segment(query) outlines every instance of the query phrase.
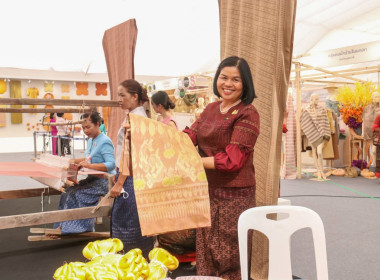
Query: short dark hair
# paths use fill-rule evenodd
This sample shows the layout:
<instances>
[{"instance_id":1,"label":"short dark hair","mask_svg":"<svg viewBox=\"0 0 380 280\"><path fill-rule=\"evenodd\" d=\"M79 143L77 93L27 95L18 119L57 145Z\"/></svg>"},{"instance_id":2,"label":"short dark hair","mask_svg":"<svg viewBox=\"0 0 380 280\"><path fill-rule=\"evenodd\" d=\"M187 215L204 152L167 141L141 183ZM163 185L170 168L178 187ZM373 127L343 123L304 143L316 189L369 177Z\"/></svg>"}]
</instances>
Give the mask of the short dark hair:
<instances>
[{"instance_id":1,"label":"short dark hair","mask_svg":"<svg viewBox=\"0 0 380 280\"><path fill-rule=\"evenodd\" d=\"M169 97L166 91L159 91L155 93L154 93L151 98L153 103L156 105L157 105L161 104L164 108L166 110L173 109L175 108L175 104L174 103Z\"/></svg>"},{"instance_id":2,"label":"short dark hair","mask_svg":"<svg viewBox=\"0 0 380 280\"><path fill-rule=\"evenodd\" d=\"M63 117L64 115L64 113L57 113L57 117Z\"/></svg>"},{"instance_id":3,"label":"short dark hair","mask_svg":"<svg viewBox=\"0 0 380 280\"><path fill-rule=\"evenodd\" d=\"M215 74L213 84L213 92L217 97L221 97L218 91L217 86L217 81L219 76L222 69L226 67L237 67L240 73L243 85L243 90L241 98L244 104L248 105L257 97L255 93L253 81L251 71L247 61L243 58L236 56L232 56L223 60L219 65Z\"/></svg>"},{"instance_id":4,"label":"short dark hair","mask_svg":"<svg viewBox=\"0 0 380 280\"><path fill-rule=\"evenodd\" d=\"M50 113L50 119L52 119L53 118L55 113Z\"/></svg>"},{"instance_id":5,"label":"short dark hair","mask_svg":"<svg viewBox=\"0 0 380 280\"><path fill-rule=\"evenodd\" d=\"M99 126L100 126L102 119L100 115L97 111L93 111L90 113L84 113L81 117L81 119L89 118L91 122L95 125L97 125L99 122Z\"/></svg>"}]
</instances>

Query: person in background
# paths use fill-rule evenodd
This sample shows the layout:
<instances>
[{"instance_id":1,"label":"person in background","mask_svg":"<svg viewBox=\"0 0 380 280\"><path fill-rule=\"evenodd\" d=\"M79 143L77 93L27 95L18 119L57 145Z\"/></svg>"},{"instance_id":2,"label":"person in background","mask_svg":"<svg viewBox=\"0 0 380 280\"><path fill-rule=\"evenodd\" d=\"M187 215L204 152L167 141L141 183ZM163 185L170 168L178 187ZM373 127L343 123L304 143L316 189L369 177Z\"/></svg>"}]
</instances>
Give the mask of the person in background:
<instances>
[{"instance_id":1,"label":"person in background","mask_svg":"<svg viewBox=\"0 0 380 280\"><path fill-rule=\"evenodd\" d=\"M124 245L124 251L128 251L135 248L141 249L145 258L147 258L150 251L153 249L154 241L153 237L142 236L137 209L133 183L133 177L124 175L119 172L120 162L123 144L126 131L123 123L119 130L117 138L116 159L117 173L114 180L115 184L111 190L110 196L115 198L111 214L111 237L120 239ZM117 90L119 98L119 103L122 110L145 117L147 117L146 112L143 106L144 102L149 100L146 92L136 80L131 79L123 81L119 86Z\"/></svg>"},{"instance_id":2,"label":"person in background","mask_svg":"<svg viewBox=\"0 0 380 280\"><path fill-rule=\"evenodd\" d=\"M372 129L373 135L373 139L379 138L380 130L380 114L378 114L375 119L373 125ZM376 150L376 166L375 173L376 177L380 178L380 146L375 146L374 144L374 146Z\"/></svg>"},{"instance_id":3,"label":"person in background","mask_svg":"<svg viewBox=\"0 0 380 280\"><path fill-rule=\"evenodd\" d=\"M242 212L255 206L255 170L253 164L253 156L254 148L260 129L259 115L256 109L251 103L256 96L253 83L251 71L245 59L233 55L223 60L218 67L214 78L213 87L214 94L222 99L208 105L191 127L184 130L198 148L204 165L209 186L211 218L211 227L205 228L197 228L196 233L196 242L197 274L207 276L215 276L226 279L233 280L241 279L237 228L238 218Z\"/></svg>"},{"instance_id":4,"label":"person in background","mask_svg":"<svg viewBox=\"0 0 380 280\"><path fill-rule=\"evenodd\" d=\"M183 258L185 261L190 263L182 267L182 269L190 271L195 271L196 265L194 254L195 250L195 229L188 229L190 230L185 230L163 234L157 236L158 245L163 248L167 250L172 254L176 255L180 262ZM170 109L174 109L175 105L169 97L165 91L159 91L151 96L152 106L156 113L160 114L159 121L172 127L177 128L177 124L173 119Z\"/></svg>"},{"instance_id":5,"label":"person in background","mask_svg":"<svg viewBox=\"0 0 380 280\"><path fill-rule=\"evenodd\" d=\"M69 152L67 148L65 152L65 147L69 146L69 139L60 138L60 144L57 150L59 149L60 153L61 156L65 156L65 153ZM66 125L58 125L56 126L57 132L57 136L69 136L70 132L69 134L68 126ZM67 121L63 118L64 114L64 113L57 113L56 123L64 123ZM58 145L58 140L57 143Z\"/></svg>"},{"instance_id":6,"label":"person in background","mask_svg":"<svg viewBox=\"0 0 380 280\"><path fill-rule=\"evenodd\" d=\"M101 133L99 129L101 118L98 112L93 112L90 114L87 113L82 116L83 121L82 126L84 133L89 137L85 154L85 158L71 159L70 163L80 164L82 167L115 174L115 151L114 146L110 138L103 133ZM102 196L108 193L108 179L90 175L85 179L78 182L80 183L66 189L66 193L62 193L60 198L59 209L70 209L96 206ZM78 233L91 231L95 231L95 225L94 218L87 219L67 221L56 223L54 227L60 229L62 234Z\"/></svg>"},{"instance_id":7,"label":"person in background","mask_svg":"<svg viewBox=\"0 0 380 280\"><path fill-rule=\"evenodd\" d=\"M102 133L107 134L106 128L105 127L104 120L105 119L101 118L101 124L99 128L101 132L104 132Z\"/></svg>"},{"instance_id":8,"label":"person in background","mask_svg":"<svg viewBox=\"0 0 380 280\"><path fill-rule=\"evenodd\" d=\"M169 109L174 109L175 105L169 97L167 93L164 91L159 91L154 94L153 94L151 98L152 102L152 106L156 113L160 114L158 121L163 122L163 123L173 127L177 129L177 125L173 118L172 114Z\"/></svg>"},{"instance_id":9,"label":"person in background","mask_svg":"<svg viewBox=\"0 0 380 280\"><path fill-rule=\"evenodd\" d=\"M58 154L57 143L57 135L58 131L56 126L51 124L51 128L52 144L52 153L53 155L57 155ZM54 113L50 113L50 118L49 122L52 123L56 123L56 114Z\"/></svg>"}]
</instances>

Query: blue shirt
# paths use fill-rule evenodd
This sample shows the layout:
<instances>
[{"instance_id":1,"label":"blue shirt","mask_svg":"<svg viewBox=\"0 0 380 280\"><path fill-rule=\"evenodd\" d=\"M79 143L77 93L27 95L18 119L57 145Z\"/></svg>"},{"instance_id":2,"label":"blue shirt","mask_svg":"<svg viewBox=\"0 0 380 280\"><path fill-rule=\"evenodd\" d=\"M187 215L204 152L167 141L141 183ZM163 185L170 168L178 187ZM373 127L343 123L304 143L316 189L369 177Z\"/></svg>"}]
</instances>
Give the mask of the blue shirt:
<instances>
[{"instance_id":1,"label":"blue shirt","mask_svg":"<svg viewBox=\"0 0 380 280\"><path fill-rule=\"evenodd\" d=\"M109 173L115 174L115 151L114 146L110 138L103 133L100 133L95 139L89 138L87 145L87 148L85 152L85 156L87 159L90 155L91 163L104 163L106 168Z\"/></svg>"}]
</instances>

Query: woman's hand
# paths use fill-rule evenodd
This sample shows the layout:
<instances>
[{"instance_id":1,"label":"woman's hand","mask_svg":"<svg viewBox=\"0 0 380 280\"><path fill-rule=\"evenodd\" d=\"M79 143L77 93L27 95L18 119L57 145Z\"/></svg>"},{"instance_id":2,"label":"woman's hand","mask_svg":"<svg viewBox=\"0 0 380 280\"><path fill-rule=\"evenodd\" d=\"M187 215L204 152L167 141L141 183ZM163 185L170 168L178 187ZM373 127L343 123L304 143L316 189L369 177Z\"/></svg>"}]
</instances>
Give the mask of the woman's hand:
<instances>
[{"instance_id":1,"label":"woman's hand","mask_svg":"<svg viewBox=\"0 0 380 280\"><path fill-rule=\"evenodd\" d=\"M114 198L119 196L123 188L123 184L116 182L114 186L112 188L110 192L110 197L113 197Z\"/></svg>"},{"instance_id":2,"label":"woman's hand","mask_svg":"<svg viewBox=\"0 0 380 280\"><path fill-rule=\"evenodd\" d=\"M78 164L85 168L90 168L90 163L89 163L86 161L82 161Z\"/></svg>"}]
</instances>

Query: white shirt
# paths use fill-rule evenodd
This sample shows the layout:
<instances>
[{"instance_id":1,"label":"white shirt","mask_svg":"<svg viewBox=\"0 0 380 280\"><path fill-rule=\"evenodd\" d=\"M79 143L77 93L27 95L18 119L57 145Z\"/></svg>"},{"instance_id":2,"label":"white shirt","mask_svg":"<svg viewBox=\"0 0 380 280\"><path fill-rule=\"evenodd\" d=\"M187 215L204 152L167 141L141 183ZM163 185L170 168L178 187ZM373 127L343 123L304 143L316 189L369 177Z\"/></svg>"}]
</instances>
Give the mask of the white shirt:
<instances>
[{"instance_id":1,"label":"white shirt","mask_svg":"<svg viewBox=\"0 0 380 280\"><path fill-rule=\"evenodd\" d=\"M57 130L57 135L62 136L64 136L68 134L68 127L67 125L63 125L61 126L56 126ZM66 122L64 118L60 117L57 117L56 119L56 123L64 123Z\"/></svg>"},{"instance_id":2,"label":"white shirt","mask_svg":"<svg viewBox=\"0 0 380 280\"><path fill-rule=\"evenodd\" d=\"M117 140L116 153L116 167L120 167L121 154L122 150L123 142L124 140L125 130L123 126L121 126L118 132ZM140 106L129 112L131 113L145 117L147 117L145 109L143 106Z\"/></svg>"}]
</instances>

